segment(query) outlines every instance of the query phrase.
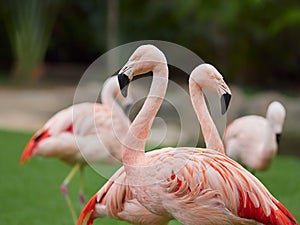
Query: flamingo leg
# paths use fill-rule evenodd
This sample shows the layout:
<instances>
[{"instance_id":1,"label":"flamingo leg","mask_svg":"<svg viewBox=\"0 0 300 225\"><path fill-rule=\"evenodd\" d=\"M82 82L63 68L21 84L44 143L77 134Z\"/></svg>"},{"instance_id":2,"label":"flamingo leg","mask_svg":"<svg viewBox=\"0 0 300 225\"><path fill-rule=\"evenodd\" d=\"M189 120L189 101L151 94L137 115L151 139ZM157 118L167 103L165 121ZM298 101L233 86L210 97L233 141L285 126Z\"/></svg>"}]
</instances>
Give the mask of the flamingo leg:
<instances>
[{"instance_id":1,"label":"flamingo leg","mask_svg":"<svg viewBox=\"0 0 300 225\"><path fill-rule=\"evenodd\" d=\"M67 193L65 196L64 194L65 201L66 199L66 202L71 214L73 222L75 225L77 224L77 218L76 213L73 206L69 196Z\"/></svg>"},{"instance_id":2,"label":"flamingo leg","mask_svg":"<svg viewBox=\"0 0 300 225\"><path fill-rule=\"evenodd\" d=\"M77 217L73 206L69 196L68 194L68 190L67 186L78 170L81 166L81 164L77 163L72 169L68 175L64 180L61 186L61 192L65 199L68 207L70 211L72 218L72 219L75 225L77 222Z\"/></svg>"},{"instance_id":3,"label":"flamingo leg","mask_svg":"<svg viewBox=\"0 0 300 225\"><path fill-rule=\"evenodd\" d=\"M84 167L83 164L80 168L79 189L79 198L81 203L84 204L85 200L84 191Z\"/></svg>"},{"instance_id":4,"label":"flamingo leg","mask_svg":"<svg viewBox=\"0 0 300 225\"><path fill-rule=\"evenodd\" d=\"M61 186L61 191L63 195L66 195L68 191L67 188L67 186L78 170L81 166L81 165L82 164L79 163L75 164L75 165L67 176L64 180Z\"/></svg>"}]
</instances>

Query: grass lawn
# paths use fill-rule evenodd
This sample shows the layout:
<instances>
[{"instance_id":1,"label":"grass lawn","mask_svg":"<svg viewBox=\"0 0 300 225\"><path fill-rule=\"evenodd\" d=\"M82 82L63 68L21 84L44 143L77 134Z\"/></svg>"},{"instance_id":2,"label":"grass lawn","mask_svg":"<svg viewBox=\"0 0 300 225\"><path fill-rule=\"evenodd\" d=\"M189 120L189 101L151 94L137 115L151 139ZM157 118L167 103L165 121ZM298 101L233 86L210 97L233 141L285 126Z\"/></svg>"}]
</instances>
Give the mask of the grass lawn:
<instances>
[{"instance_id":1,"label":"grass lawn","mask_svg":"<svg viewBox=\"0 0 300 225\"><path fill-rule=\"evenodd\" d=\"M53 224L62 225L68 225L72 224L72 220L63 198L60 193L60 184L71 169L71 167L56 159L44 159L36 157L32 159L30 163L20 166L19 160L24 147L32 134L28 134L6 131L0 131L0 144L1 148L0 155L0 169L1 173L0 180L0 218L1 224L12 225L20 224L41 225ZM292 213L300 222L300 159L284 156L278 156L269 171L256 174L259 178L269 189ZM92 169L86 167L85 172L85 191L87 199L91 197L101 186L106 180L97 175ZM69 186L69 193L78 213L80 212L80 206L77 193L78 191L78 176L76 176ZM128 224L120 221L106 219L97 219L94 224ZM173 221L172 224L179 224Z\"/></svg>"}]
</instances>

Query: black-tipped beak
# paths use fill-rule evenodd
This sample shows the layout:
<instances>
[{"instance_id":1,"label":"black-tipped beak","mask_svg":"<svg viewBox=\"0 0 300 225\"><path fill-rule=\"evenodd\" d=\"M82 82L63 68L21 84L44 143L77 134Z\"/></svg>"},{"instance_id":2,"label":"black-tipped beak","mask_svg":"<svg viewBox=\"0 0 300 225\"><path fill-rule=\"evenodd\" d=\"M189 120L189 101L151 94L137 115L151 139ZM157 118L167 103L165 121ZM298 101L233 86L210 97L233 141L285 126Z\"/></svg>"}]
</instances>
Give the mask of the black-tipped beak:
<instances>
[{"instance_id":1,"label":"black-tipped beak","mask_svg":"<svg viewBox=\"0 0 300 225\"><path fill-rule=\"evenodd\" d=\"M280 142L281 137L281 133L277 133L276 136L276 141L278 145Z\"/></svg>"},{"instance_id":2,"label":"black-tipped beak","mask_svg":"<svg viewBox=\"0 0 300 225\"><path fill-rule=\"evenodd\" d=\"M123 73L119 74L118 75L118 79L121 92L124 97L127 97L128 87L130 81L127 75Z\"/></svg>"},{"instance_id":3,"label":"black-tipped beak","mask_svg":"<svg viewBox=\"0 0 300 225\"><path fill-rule=\"evenodd\" d=\"M226 93L222 95L221 98L221 112L223 116L226 112L228 108L230 102L231 96L231 94L227 93Z\"/></svg>"}]
</instances>

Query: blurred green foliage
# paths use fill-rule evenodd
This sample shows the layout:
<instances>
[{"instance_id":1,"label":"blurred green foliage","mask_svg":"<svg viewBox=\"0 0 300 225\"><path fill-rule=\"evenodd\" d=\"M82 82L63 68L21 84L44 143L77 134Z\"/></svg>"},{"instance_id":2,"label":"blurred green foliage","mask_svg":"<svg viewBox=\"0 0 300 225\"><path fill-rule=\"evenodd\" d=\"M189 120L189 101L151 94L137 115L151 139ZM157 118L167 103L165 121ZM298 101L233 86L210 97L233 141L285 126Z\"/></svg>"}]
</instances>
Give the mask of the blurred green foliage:
<instances>
[{"instance_id":1,"label":"blurred green foliage","mask_svg":"<svg viewBox=\"0 0 300 225\"><path fill-rule=\"evenodd\" d=\"M119 44L137 40L156 39L174 42L190 49L198 54L206 61L212 63L224 73L228 81L243 84L277 88L283 87L296 90L299 82L300 63L298 61L300 57L300 2L296 0L233 0L229 1L213 0L187 0L145 1L127 0L119 2L118 18ZM65 0L61 6L54 28L45 61L54 62L91 62L99 55L107 50L107 32L110 27L107 23L107 1L96 1ZM52 15L46 18L53 19Z\"/></svg>"},{"instance_id":2,"label":"blurred green foliage","mask_svg":"<svg viewBox=\"0 0 300 225\"><path fill-rule=\"evenodd\" d=\"M32 0L23 1L21 0L11 0L7 1L2 1L2 14L7 29L8 35L11 45L12 52L14 57L14 66L12 75L14 79L20 81L38 79L42 71L42 65L47 48L54 23L59 2L59 0L44 0L46 1Z\"/></svg>"}]
</instances>

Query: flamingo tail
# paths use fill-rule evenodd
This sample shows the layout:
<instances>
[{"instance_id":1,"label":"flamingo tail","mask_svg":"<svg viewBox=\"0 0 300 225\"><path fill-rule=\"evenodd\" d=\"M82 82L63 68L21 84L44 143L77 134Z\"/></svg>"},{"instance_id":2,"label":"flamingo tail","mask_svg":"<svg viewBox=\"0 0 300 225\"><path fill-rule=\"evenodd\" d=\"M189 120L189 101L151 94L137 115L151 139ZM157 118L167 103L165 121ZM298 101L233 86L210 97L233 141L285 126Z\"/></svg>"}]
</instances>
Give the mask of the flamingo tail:
<instances>
[{"instance_id":1,"label":"flamingo tail","mask_svg":"<svg viewBox=\"0 0 300 225\"><path fill-rule=\"evenodd\" d=\"M31 158L32 157L35 144L33 140L31 139L27 145L26 146L23 152L20 160L20 163L22 166L27 159L29 161Z\"/></svg>"},{"instance_id":2,"label":"flamingo tail","mask_svg":"<svg viewBox=\"0 0 300 225\"><path fill-rule=\"evenodd\" d=\"M32 137L26 146L23 152L20 161L21 166L27 160L29 161L34 153L34 151L39 141L40 142L42 140L47 138L51 136L50 135L48 131L46 130L37 135L36 133L33 137Z\"/></svg>"},{"instance_id":3,"label":"flamingo tail","mask_svg":"<svg viewBox=\"0 0 300 225\"><path fill-rule=\"evenodd\" d=\"M273 198L272 200L275 205L276 205L277 209L272 209L270 213L271 214L267 216L264 211L262 207L255 207L248 194L247 195L246 206L244 207L240 207L239 212L238 211L239 216L250 219L253 219L264 224L269 225L298 225L298 223L292 215L280 202ZM242 201L242 205L244 204Z\"/></svg>"},{"instance_id":4,"label":"flamingo tail","mask_svg":"<svg viewBox=\"0 0 300 225\"><path fill-rule=\"evenodd\" d=\"M89 218L87 222L87 225L89 225L93 224L94 218L92 214L94 211L96 203L97 197L96 193L88 202L82 211L78 219L77 224L78 225L82 225L84 222L87 216L89 216Z\"/></svg>"},{"instance_id":5,"label":"flamingo tail","mask_svg":"<svg viewBox=\"0 0 300 225\"><path fill-rule=\"evenodd\" d=\"M276 212L272 214L271 217L271 224L275 224L282 225L280 224L289 225L298 225L298 222L296 220L288 210L279 202L274 202L278 208L279 209L274 211Z\"/></svg>"}]
</instances>

